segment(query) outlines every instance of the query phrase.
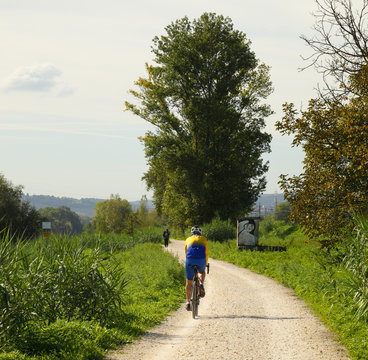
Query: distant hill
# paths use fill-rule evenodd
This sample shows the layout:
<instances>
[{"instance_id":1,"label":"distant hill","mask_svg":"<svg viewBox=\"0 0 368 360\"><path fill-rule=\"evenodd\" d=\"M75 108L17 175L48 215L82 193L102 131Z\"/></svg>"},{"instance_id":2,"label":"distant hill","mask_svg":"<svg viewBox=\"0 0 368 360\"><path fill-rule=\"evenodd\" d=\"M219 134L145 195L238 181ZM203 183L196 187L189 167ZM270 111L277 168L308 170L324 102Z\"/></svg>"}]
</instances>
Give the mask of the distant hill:
<instances>
[{"instance_id":1,"label":"distant hill","mask_svg":"<svg viewBox=\"0 0 368 360\"><path fill-rule=\"evenodd\" d=\"M105 201L108 199L88 198L84 198L78 199L66 197L58 197L46 195L31 195L27 194L22 196L24 201L29 201L37 210L46 207L53 207L57 208L61 206L65 206L68 207L79 215L84 216L93 217L94 215L95 207L98 202ZM256 210L260 207L266 212L273 212L276 197L277 203L284 202L283 194L262 194L255 205ZM130 202L131 205L134 211L140 206L140 200ZM147 206L149 210L154 209L153 200L147 200Z\"/></svg>"},{"instance_id":2,"label":"distant hill","mask_svg":"<svg viewBox=\"0 0 368 360\"><path fill-rule=\"evenodd\" d=\"M53 207L57 208L61 206L65 206L69 208L76 213L81 216L85 216L92 217L94 216L95 207L98 202L106 201L108 199L88 198L84 198L78 199L66 197L58 197L46 195L31 195L27 194L22 196L24 201L29 201L37 210L46 207ZM130 203L134 211L139 207L141 201L134 201ZM152 209L154 207L152 201L148 200L147 205L148 209Z\"/></svg>"}]
</instances>

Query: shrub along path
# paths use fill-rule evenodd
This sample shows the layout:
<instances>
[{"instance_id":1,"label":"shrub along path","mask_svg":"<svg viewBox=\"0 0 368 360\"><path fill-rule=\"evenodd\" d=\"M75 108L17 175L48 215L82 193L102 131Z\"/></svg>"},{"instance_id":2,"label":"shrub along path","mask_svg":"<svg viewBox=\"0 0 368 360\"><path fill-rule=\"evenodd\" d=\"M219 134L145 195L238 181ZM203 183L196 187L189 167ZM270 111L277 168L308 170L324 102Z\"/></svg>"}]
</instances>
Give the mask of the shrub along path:
<instances>
[{"instance_id":1,"label":"shrub along path","mask_svg":"<svg viewBox=\"0 0 368 360\"><path fill-rule=\"evenodd\" d=\"M206 296L201 302L198 319L193 320L190 313L184 309L184 305L161 325L152 329L139 341L109 355L108 359L152 360L157 359L252 359L263 360L267 359L278 360L339 360L348 359L346 352L336 341L333 335L311 312L304 303L289 290L275 281L231 264L210 259L210 272L206 280ZM172 240L168 249L177 255L184 262L184 242Z\"/></svg>"}]
</instances>

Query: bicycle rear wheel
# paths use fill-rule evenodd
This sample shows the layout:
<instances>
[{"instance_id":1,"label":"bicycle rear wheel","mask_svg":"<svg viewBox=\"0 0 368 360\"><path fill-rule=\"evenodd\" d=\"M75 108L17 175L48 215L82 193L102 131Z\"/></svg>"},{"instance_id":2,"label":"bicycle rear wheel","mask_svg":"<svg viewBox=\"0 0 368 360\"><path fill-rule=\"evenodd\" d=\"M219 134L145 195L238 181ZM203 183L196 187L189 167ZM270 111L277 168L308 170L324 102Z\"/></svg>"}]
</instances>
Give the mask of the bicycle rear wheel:
<instances>
[{"instance_id":1,"label":"bicycle rear wheel","mask_svg":"<svg viewBox=\"0 0 368 360\"><path fill-rule=\"evenodd\" d=\"M193 320L198 314L198 295L199 297L198 291L197 280L195 280L192 285L191 301L192 309L192 314Z\"/></svg>"}]
</instances>

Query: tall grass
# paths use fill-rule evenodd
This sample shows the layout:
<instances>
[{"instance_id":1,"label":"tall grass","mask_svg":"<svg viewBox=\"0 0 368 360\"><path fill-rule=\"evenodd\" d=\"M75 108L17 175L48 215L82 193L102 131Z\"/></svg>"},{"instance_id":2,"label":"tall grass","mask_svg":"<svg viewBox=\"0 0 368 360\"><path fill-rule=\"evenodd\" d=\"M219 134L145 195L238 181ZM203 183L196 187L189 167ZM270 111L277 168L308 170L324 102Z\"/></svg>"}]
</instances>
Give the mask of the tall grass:
<instances>
[{"instance_id":1,"label":"tall grass","mask_svg":"<svg viewBox=\"0 0 368 360\"><path fill-rule=\"evenodd\" d=\"M145 243L161 243L163 238L162 235L162 231L160 227L148 227L144 228L138 228L134 230L134 234L120 233L112 233L100 235L101 234L82 234L77 236L77 241L87 247L93 248L94 247L100 247L104 251L110 253L114 253L123 251L127 251L135 246L135 245Z\"/></svg>"},{"instance_id":2,"label":"tall grass","mask_svg":"<svg viewBox=\"0 0 368 360\"><path fill-rule=\"evenodd\" d=\"M201 225L202 231L202 235L206 237L209 240L223 242L236 237L236 226L229 221L224 221L217 217L215 217L211 222ZM173 229L170 235L176 239L185 239L190 236L191 236L190 227L182 231L177 229Z\"/></svg>"},{"instance_id":3,"label":"tall grass","mask_svg":"<svg viewBox=\"0 0 368 360\"><path fill-rule=\"evenodd\" d=\"M126 273L128 274L129 280L126 290L129 295L125 308L126 313L131 317L129 333L135 337L144 333L146 329L161 322L166 317L169 312L177 309L185 299L185 275L184 266L179 262L178 258L173 257L169 252L163 251L160 245L148 243L138 245L127 252L120 253L118 257L123 265Z\"/></svg>"},{"instance_id":4,"label":"tall grass","mask_svg":"<svg viewBox=\"0 0 368 360\"><path fill-rule=\"evenodd\" d=\"M20 241L14 242L6 235L0 242L0 306L2 310L0 314L0 347L6 344L23 330L30 321L45 324L53 323L58 319L64 319L68 321L75 319L84 321L97 320L102 324L106 323L123 304L126 282L120 265L112 256L102 252L100 248L87 249L72 238L56 236L46 240L40 240L35 243L27 243Z\"/></svg>"},{"instance_id":5,"label":"tall grass","mask_svg":"<svg viewBox=\"0 0 368 360\"><path fill-rule=\"evenodd\" d=\"M172 310L177 308L183 299L184 269L168 252L163 252L160 245L144 244L149 241L161 242L161 232L148 229L137 232L133 245L132 238L115 235L86 237L82 236L70 237L53 236L47 239L40 239L33 242L13 241L7 232L3 232L0 241L0 359L86 360L102 359L104 350L113 348L141 334L149 327L159 322Z\"/></svg>"},{"instance_id":6,"label":"tall grass","mask_svg":"<svg viewBox=\"0 0 368 360\"><path fill-rule=\"evenodd\" d=\"M202 230L203 235L209 240L223 242L232 239L236 236L236 226L228 221L224 221L219 219L221 218L216 217L209 223L203 225Z\"/></svg>"},{"instance_id":7,"label":"tall grass","mask_svg":"<svg viewBox=\"0 0 368 360\"><path fill-rule=\"evenodd\" d=\"M346 282L349 293L355 301L355 314L359 319L363 319L368 322L368 219L361 217L356 219L356 223L355 232L344 251L343 265L347 272Z\"/></svg>"}]
</instances>

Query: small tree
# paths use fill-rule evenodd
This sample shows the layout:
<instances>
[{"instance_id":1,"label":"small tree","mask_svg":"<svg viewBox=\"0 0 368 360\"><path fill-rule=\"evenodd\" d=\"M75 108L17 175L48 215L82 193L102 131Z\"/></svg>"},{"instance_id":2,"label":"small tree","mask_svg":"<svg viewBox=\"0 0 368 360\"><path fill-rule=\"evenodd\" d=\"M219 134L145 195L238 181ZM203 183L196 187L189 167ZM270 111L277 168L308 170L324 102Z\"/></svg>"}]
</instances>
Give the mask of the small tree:
<instances>
[{"instance_id":1,"label":"small tree","mask_svg":"<svg viewBox=\"0 0 368 360\"><path fill-rule=\"evenodd\" d=\"M96 231L98 232L107 233L112 232L117 233L121 233L126 227L126 220L128 215L132 213L132 209L130 204L126 199L121 199L119 195L111 195L109 200L97 203L95 209L95 213L94 222L96 226Z\"/></svg>"},{"instance_id":2,"label":"small tree","mask_svg":"<svg viewBox=\"0 0 368 360\"><path fill-rule=\"evenodd\" d=\"M368 144L366 140L368 135L368 31L366 26L368 1L363 0L361 11L353 12L352 1L342 0L317 0L318 10L316 27L317 36L311 39L305 39L315 52L312 56L312 62L326 77L331 76L337 83L335 88L327 87L327 93L320 94L319 98L310 100L308 108L299 115L293 104L284 104L285 117L277 124L277 129L283 134L294 135L293 145L302 146L305 152L304 171L301 175L289 178L282 174L280 183L286 198L291 204L293 208L291 219L304 226L310 236L318 238L327 246L348 239L347 233L353 228L352 213L367 212L368 194Z\"/></svg>"}]
</instances>

